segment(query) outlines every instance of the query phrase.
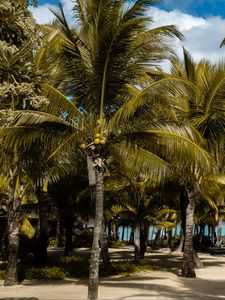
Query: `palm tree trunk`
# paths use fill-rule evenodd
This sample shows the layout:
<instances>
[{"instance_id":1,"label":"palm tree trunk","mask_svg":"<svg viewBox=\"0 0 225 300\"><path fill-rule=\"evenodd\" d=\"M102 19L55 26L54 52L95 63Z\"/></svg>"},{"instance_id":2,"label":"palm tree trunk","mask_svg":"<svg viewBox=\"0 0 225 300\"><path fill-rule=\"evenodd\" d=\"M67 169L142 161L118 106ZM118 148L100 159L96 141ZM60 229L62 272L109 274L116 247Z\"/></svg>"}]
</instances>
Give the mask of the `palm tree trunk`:
<instances>
[{"instance_id":1,"label":"palm tree trunk","mask_svg":"<svg viewBox=\"0 0 225 300\"><path fill-rule=\"evenodd\" d=\"M17 167L15 167L14 170L10 171L9 193L8 212L8 247L9 251L8 258L6 274L4 284L6 286L10 286L18 284L18 263L19 241L19 232L22 215L21 217L21 199L18 199L16 192L16 186L18 178Z\"/></svg>"},{"instance_id":2,"label":"palm tree trunk","mask_svg":"<svg viewBox=\"0 0 225 300\"><path fill-rule=\"evenodd\" d=\"M48 212L49 198L48 193L38 189L37 194L39 209L39 231L37 247L35 262L37 266L45 266L47 262L47 255L48 235Z\"/></svg>"},{"instance_id":3,"label":"palm tree trunk","mask_svg":"<svg viewBox=\"0 0 225 300\"><path fill-rule=\"evenodd\" d=\"M140 225L138 224L137 223L135 228L134 235L134 260L137 261L140 259Z\"/></svg>"},{"instance_id":4,"label":"palm tree trunk","mask_svg":"<svg viewBox=\"0 0 225 300\"><path fill-rule=\"evenodd\" d=\"M153 243L154 247L158 248L159 246L160 248L161 238L161 229L158 229L156 233L156 235Z\"/></svg>"},{"instance_id":5,"label":"palm tree trunk","mask_svg":"<svg viewBox=\"0 0 225 300\"><path fill-rule=\"evenodd\" d=\"M131 229L129 240L129 245L133 245L134 243L134 230L132 226Z\"/></svg>"},{"instance_id":6,"label":"palm tree trunk","mask_svg":"<svg viewBox=\"0 0 225 300\"><path fill-rule=\"evenodd\" d=\"M89 186L91 197L91 201L94 203L96 196L96 176L94 167L94 163L92 157L87 154L87 166L88 178Z\"/></svg>"},{"instance_id":7,"label":"palm tree trunk","mask_svg":"<svg viewBox=\"0 0 225 300\"><path fill-rule=\"evenodd\" d=\"M107 273L108 272L111 270L111 266L109 253L108 248L108 243L105 230L104 222L103 221L102 229L100 237L100 240L101 254L103 262L104 269Z\"/></svg>"},{"instance_id":8,"label":"palm tree trunk","mask_svg":"<svg viewBox=\"0 0 225 300\"><path fill-rule=\"evenodd\" d=\"M147 244L148 234L148 230L147 226L141 226L140 233L140 258L143 259L144 259L145 254L147 249Z\"/></svg>"},{"instance_id":9,"label":"palm tree trunk","mask_svg":"<svg viewBox=\"0 0 225 300\"><path fill-rule=\"evenodd\" d=\"M215 227L215 223L213 220L212 225L211 238L213 246L215 246L216 239L215 236L216 238Z\"/></svg>"},{"instance_id":10,"label":"palm tree trunk","mask_svg":"<svg viewBox=\"0 0 225 300\"><path fill-rule=\"evenodd\" d=\"M204 268L204 266L199 257L197 251L193 250L193 256L194 264L195 268L201 269L199 268Z\"/></svg>"},{"instance_id":11,"label":"palm tree trunk","mask_svg":"<svg viewBox=\"0 0 225 300\"><path fill-rule=\"evenodd\" d=\"M170 250L172 247L172 231L170 228L168 231L168 246Z\"/></svg>"},{"instance_id":12,"label":"palm tree trunk","mask_svg":"<svg viewBox=\"0 0 225 300\"><path fill-rule=\"evenodd\" d=\"M188 278L192 278L196 277L195 270L194 271L195 263L194 265L193 242L193 233L194 217L195 201L195 197L197 190L197 186L194 187L196 188L190 191L188 188L186 189L187 193L188 203L186 211L186 224L185 237L183 253L183 263L181 276L184 277Z\"/></svg>"},{"instance_id":13,"label":"palm tree trunk","mask_svg":"<svg viewBox=\"0 0 225 300\"><path fill-rule=\"evenodd\" d=\"M111 217L108 221L108 239L110 240L112 237L112 228L111 223L112 225Z\"/></svg>"},{"instance_id":14,"label":"palm tree trunk","mask_svg":"<svg viewBox=\"0 0 225 300\"><path fill-rule=\"evenodd\" d=\"M223 218L222 216L219 216L218 223L218 230L217 241L217 245L220 246L221 246L222 242L222 232Z\"/></svg>"},{"instance_id":15,"label":"palm tree trunk","mask_svg":"<svg viewBox=\"0 0 225 300\"><path fill-rule=\"evenodd\" d=\"M103 217L103 213L104 191L104 172L102 167L95 167L96 183L96 193L95 216L95 220L93 240L91 255L90 268L89 278L88 293L88 299L90 300L94 300L98 299L98 293L99 271L99 267L100 249L99 244L102 227Z\"/></svg>"},{"instance_id":16,"label":"palm tree trunk","mask_svg":"<svg viewBox=\"0 0 225 300\"><path fill-rule=\"evenodd\" d=\"M221 246L222 242L222 233L223 217L220 215L220 211L219 213L218 226L217 241L217 243L216 241L217 245ZM219 203L222 208L224 205L224 201L223 197L220 201L220 203Z\"/></svg>"},{"instance_id":17,"label":"palm tree trunk","mask_svg":"<svg viewBox=\"0 0 225 300\"><path fill-rule=\"evenodd\" d=\"M181 220L181 229L182 231L180 236L179 243L172 251L175 252L183 252L184 244L184 237L186 229L186 218L187 202L187 198L186 191L184 186L182 186L179 200L180 204Z\"/></svg>"},{"instance_id":18,"label":"palm tree trunk","mask_svg":"<svg viewBox=\"0 0 225 300\"><path fill-rule=\"evenodd\" d=\"M179 241L178 245L174 248L173 247L172 252L177 252L182 253L183 252L184 242L184 235L182 232L179 239Z\"/></svg>"},{"instance_id":19,"label":"palm tree trunk","mask_svg":"<svg viewBox=\"0 0 225 300\"><path fill-rule=\"evenodd\" d=\"M56 246L59 247L63 247L63 239L64 231L61 213L59 211L58 213L57 219L56 232Z\"/></svg>"},{"instance_id":20,"label":"palm tree trunk","mask_svg":"<svg viewBox=\"0 0 225 300\"><path fill-rule=\"evenodd\" d=\"M124 223L122 226L122 231L121 240L124 241L125 227Z\"/></svg>"}]
</instances>

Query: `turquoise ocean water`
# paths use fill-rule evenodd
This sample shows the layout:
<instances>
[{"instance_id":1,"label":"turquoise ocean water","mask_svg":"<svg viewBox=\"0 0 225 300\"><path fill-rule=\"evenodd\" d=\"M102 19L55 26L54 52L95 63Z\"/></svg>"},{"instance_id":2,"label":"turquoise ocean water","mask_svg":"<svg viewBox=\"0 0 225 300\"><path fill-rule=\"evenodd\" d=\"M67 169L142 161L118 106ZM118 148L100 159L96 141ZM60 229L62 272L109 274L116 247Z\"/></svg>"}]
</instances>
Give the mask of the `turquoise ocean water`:
<instances>
[{"instance_id":1,"label":"turquoise ocean water","mask_svg":"<svg viewBox=\"0 0 225 300\"><path fill-rule=\"evenodd\" d=\"M125 226L124 233L124 241L129 241L130 236L131 232L131 230L130 226ZM155 238L156 230L154 227L150 226L149 229L149 234L148 239L151 240ZM173 229L173 236L175 235L179 235L181 231L181 229L179 225L177 227ZM121 225L119 228L119 238L121 241L122 237L122 231L123 229ZM225 236L225 223L223 223L222 232L222 236ZM204 234L207 236L208 234L208 225L207 227L206 225ZM215 230L217 235L217 227Z\"/></svg>"}]
</instances>

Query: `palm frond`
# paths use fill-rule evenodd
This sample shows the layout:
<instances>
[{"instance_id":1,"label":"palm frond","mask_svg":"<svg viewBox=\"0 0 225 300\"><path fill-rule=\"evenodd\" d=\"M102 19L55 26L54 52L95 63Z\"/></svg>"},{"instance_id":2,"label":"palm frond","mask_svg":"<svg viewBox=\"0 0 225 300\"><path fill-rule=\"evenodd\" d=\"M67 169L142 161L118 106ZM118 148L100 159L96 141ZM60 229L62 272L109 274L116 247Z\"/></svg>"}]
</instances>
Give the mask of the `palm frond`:
<instances>
[{"instance_id":1,"label":"palm frond","mask_svg":"<svg viewBox=\"0 0 225 300\"><path fill-rule=\"evenodd\" d=\"M55 149L59 144L63 143L77 132L77 128L66 121L58 118L54 116L43 112L25 111L14 111L14 118L10 126L2 127L0 130L0 136L3 141L3 145L4 145L8 148L21 147L30 148L35 142L39 141L48 143L50 149Z\"/></svg>"},{"instance_id":2,"label":"palm frond","mask_svg":"<svg viewBox=\"0 0 225 300\"><path fill-rule=\"evenodd\" d=\"M225 40L224 38L220 45L220 48L224 46L225 44Z\"/></svg>"},{"instance_id":3,"label":"palm frond","mask_svg":"<svg viewBox=\"0 0 225 300\"><path fill-rule=\"evenodd\" d=\"M159 126L158 124L157 129L151 129L147 131L152 137L156 136L156 144L160 145L159 150L160 152L160 146L162 151L163 157L168 157L169 161L172 163L171 159L176 158L181 164L182 168L188 168L195 176L200 177L206 173L212 172L215 167L215 163L210 155L202 146L204 146L204 141L200 134L194 129L187 126L173 126L167 125ZM184 161L184 156L186 158Z\"/></svg>"},{"instance_id":4,"label":"palm frond","mask_svg":"<svg viewBox=\"0 0 225 300\"><path fill-rule=\"evenodd\" d=\"M122 142L113 145L109 148L109 152L113 154L114 160L115 165L120 165L120 169L123 169L125 173L130 178L138 178L141 174L145 174L149 175L150 179L149 179L152 183L156 185L163 181L165 181L169 174L170 174L169 165L166 161L159 157L155 154L143 148L134 146L130 143Z\"/></svg>"},{"instance_id":5,"label":"palm frond","mask_svg":"<svg viewBox=\"0 0 225 300\"><path fill-rule=\"evenodd\" d=\"M172 93L173 91L177 91L179 87L179 83L183 85L188 85L193 86L181 78L175 78L169 75L168 78L164 78L157 81L151 83L146 87L140 90L136 87L128 86L127 88L130 94L128 99L115 113L110 121L109 126L112 130L114 126L118 125L122 122L126 122L129 118L133 116L136 111L146 103L147 99L154 103L158 95L163 102L163 100L160 96L163 90L167 89ZM164 101L168 103L165 93ZM175 85L176 82L178 85Z\"/></svg>"},{"instance_id":6,"label":"palm frond","mask_svg":"<svg viewBox=\"0 0 225 300\"><path fill-rule=\"evenodd\" d=\"M83 119L83 115L75 105L63 94L57 89L50 85L46 83L44 83L42 89L42 94L49 100L49 104L45 111L49 112L47 113L65 119L69 122L77 123L82 117Z\"/></svg>"}]
</instances>

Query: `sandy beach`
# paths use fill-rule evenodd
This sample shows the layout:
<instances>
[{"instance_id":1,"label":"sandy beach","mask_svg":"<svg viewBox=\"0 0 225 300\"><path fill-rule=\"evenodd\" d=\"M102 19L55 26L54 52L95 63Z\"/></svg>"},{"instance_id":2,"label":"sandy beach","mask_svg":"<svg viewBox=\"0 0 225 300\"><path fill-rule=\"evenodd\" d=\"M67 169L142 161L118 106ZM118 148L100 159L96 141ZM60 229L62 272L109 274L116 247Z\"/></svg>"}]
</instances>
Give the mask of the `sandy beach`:
<instances>
[{"instance_id":1,"label":"sandy beach","mask_svg":"<svg viewBox=\"0 0 225 300\"><path fill-rule=\"evenodd\" d=\"M125 299L134 300L155 299L159 300L170 299L176 299L189 300L198 299L202 300L225 299L225 255L220 255L200 254L201 259L204 264L205 268L196 270L197 279L184 279L179 276L181 263L181 255L177 253L170 254L166 248L162 250L148 252L146 258L153 262L153 270L127 276L117 276L101 278L99 289L99 299L112 300L120 300ZM24 281L21 285L13 287L3 287L3 281L0 282L0 299L9 300L70 300L87 299L87 280L77 280L51 281ZM113 260L122 254L128 255L132 248L111 250Z\"/></svg>"}]
</instances>

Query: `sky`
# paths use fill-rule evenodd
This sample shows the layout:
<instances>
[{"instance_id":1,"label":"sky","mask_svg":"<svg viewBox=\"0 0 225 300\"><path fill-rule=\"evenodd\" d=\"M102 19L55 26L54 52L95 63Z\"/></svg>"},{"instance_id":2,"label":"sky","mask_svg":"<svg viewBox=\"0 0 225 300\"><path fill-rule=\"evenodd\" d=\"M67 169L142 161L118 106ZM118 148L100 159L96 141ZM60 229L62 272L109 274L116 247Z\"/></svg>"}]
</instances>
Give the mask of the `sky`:
<instances>
[{"instance_id":1,"label":"sky","mask_svg":"<svg viewBox=\"0 0 225 300\"><path fill-rule=\"evenodd\" d=\"M181 58L182 56L182 46L186 48L191 54L195 61L198 61L202 59L207 59L213 62L217 62L225 58L225 46L220 49L220 44L225 37L225 0L164 0L164 2L159 5L149 8L148 14L153 17L154 23L149 25L152 27L175 24L179 30L184 34L185 38L183 41L175 41L171 44ZM39 23L46 23L52 20L53 16L48 7L56 7L59 2L58 0L39 0L39 7L35 9L31 8L34 16ZM71 20L71 16L72 0L61 0L68 20Z\"/></svg>"}]
</instances>

